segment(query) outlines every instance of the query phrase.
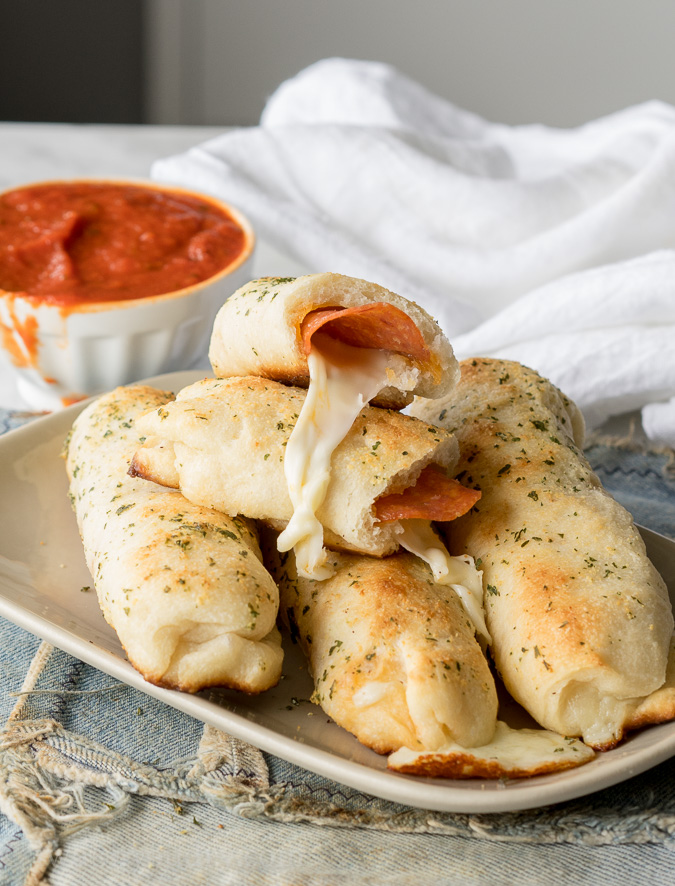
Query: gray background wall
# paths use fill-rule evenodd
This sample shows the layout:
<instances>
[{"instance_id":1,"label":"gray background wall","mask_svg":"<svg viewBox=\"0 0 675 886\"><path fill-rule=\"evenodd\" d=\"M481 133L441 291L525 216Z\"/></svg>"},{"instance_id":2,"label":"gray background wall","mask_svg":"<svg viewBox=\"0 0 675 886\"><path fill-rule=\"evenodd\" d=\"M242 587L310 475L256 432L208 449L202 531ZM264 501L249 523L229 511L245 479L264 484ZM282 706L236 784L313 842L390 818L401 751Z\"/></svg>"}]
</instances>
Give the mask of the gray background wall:
<instances>
[{"instance_id":1,"label":"gray background wall","mask_svg":"<svg viewBox=\"0 0 675 886\"><path fill-rule=\"evenodd\" d=\"M267 97L280 82L320 58L336 55L390 62L440 95L487 118L508 123L541 122L563 126L574 125L637 102L657 97L675 104L675 0L0 0L3 46L0 62L0 119L77 122L145 122L230 125L257 123Z\"/></svg>"},{"instance_id":2,"label":"gray background wall","mask_svg":"<svg viewBox=\"0 0 675 886\"><path fill-rule=\"evenodd\" d=\"M8 121L138 123L144 119L144 96L143 39L146 11L142 0L0 0L0 33L2 40L0 55L0 119Z\"/></svg>"},{"instance_id":3,"label":"gray background wall","mask_svg":"<svg viewBox=\"0 0 675 886\"><path fill-rule=\"evenodd\" d=\"M266 98L278 83L317 59L333 55L387 61L453 102L493 120L514 123L538 121L568 127L649 98L660 98L675 104L675 2L671 0L444 0L147 0L147 114L153 122L252 124L257 121Z\"/></svg>"}]
</instances>

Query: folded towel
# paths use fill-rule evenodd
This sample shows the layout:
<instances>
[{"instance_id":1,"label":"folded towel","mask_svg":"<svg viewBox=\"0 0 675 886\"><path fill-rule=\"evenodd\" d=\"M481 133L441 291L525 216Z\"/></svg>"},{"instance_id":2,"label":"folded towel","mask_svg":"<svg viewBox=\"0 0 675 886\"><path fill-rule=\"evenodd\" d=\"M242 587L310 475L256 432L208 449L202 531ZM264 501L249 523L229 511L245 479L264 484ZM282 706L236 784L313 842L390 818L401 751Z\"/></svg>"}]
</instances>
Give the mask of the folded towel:
<instances>
[{"instance_id":1,"label":"folded towel","mask_svg":"<svg viewBox=\"0 0 675 886\"><path fill-rule=\"evenodd\" d=\"M437 318L451 338L459 357L487 355L519 360L545 374L579 403L591 428L611 416L646 406L644 426L653 439L675 442L675 107L652 101L573 129L495 124L456 107L382 63L327 58L282 84L269 100L258 127L232 130L183 154L154 164L153 178L211 192L235 204L249 216L262 238L314 271L330 270L373 280L417 301Z\"/></svg>"}]
</instances>

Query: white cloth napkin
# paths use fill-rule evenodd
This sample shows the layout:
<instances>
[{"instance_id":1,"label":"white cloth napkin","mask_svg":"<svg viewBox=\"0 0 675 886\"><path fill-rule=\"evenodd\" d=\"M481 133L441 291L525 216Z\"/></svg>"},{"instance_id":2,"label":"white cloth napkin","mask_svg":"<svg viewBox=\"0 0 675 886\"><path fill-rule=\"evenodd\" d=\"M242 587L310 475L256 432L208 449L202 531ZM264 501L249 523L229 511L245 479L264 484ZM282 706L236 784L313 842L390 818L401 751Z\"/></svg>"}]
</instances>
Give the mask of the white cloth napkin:
<instances>
[{"instance_id":1,"label":"white cloth napkin","mask_svg":"<svg viewBox=\"0 0 675 886\"><path fill-rule=\"evenodd\" d=\"M642 104L568 131L537 125L514 127L488 122L436 96L385 64L326 58L281 85L268 101L259 127L232 130L183 154L154 164L153 178L211 192L241 208L264 238L314 271L330 270L374 280L423 305L444 327L460 358L485 354L518 360L548 376L582 407L590 428L612 415L644 407L644 426L651 438L675 444L675 110L659 101Z\"/></svg>"}]
</instances>

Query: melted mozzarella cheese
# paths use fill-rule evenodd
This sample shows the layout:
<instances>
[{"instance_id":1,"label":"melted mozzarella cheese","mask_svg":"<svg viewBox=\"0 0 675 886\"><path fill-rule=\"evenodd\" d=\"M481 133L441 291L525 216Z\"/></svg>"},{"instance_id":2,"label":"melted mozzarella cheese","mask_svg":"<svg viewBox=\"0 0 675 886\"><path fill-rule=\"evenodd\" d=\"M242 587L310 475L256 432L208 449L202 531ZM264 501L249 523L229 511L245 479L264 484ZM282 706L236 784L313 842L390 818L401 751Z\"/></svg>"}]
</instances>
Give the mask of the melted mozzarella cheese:
<instances>
[{"instance_id":1,"label":"melted mozzarella cheese","mask_svg":"<svg viewBox=\"0 0 675 886\"><path fill-rule=\"evenodd\" d=\"M392 688L392 684L388 682L378 681L373 681L362 686L353 693L352 700L355 706L360 708L370 706L382 700L389 692Z\"/></svg>"},{"instance_id":2,"label":"melted mozzarella cheese","mask_svg":"<svg viewBox=\"0 0 675 886\"><path fill-rule=\"evenodd\" d=\"M535 774L539 771L553 771L588 762L595 756L593 750L578 740L540 729L514 729L499 720L491 743L480 747L465 748L452 742L434 751L416 751L403 747L388 757L388 766L394 770L424 764L425 758L430 759L440 769L446 756L449 765L458 758L465 767L465 775L479 775L489 767L491 778Z\"/></svg>"},{"instance_id":3,"label":"melted mozzarella cheese","mask_svg":"<svg viewBox=\"0 0 675 886\"><path fill-rule=\"evenodd\" d=\"M628 717L628 711L636 705L636 699L618 698L604 693L591 683L572 680L566 685L561 694L561 704L564 700L565 719L562 727L568 728L575 733L579 732L590 745L600 747L613 744L622 737L624 723Z\"/></svg>"},{"instance_id":4,"label":"melted mozzarella cheese","mask_svg":"<svg viewBox=\"0 0 675 886\"><path fill-rule=\"evenodd\" d=\"M479 634L483 636L487 642L491 644L491 638L485 622L483 600L482 572L476 569L474 559L467 555L453 557L448 552L428 522L423 520L399 520L398 525L402 530L396 535L400 545L426 562L430 567L437 583L450 586L458 595L465 611Z\"/></svg>"},{"instance_id":5,"label":"melted mozzarella cheese","mask_svg":"<svg viewBox=\"0 0 675 886\"><path fill-rule=\"evenodd\" d=\"M380 350L353 347L335 341L324 335L313 336L311 352L308 357L310 384L300 415L287 443L284 467L290 498L294 509L292 518L277 540L279 551L295 550L297 569L301 576L318 580L328 579L334 572L326 563L327 557L323 544L323 528L315 515L324 500L330 479L330 461L334 451L349 431L362 408L389 383L388 354Z\"/></svg>"}]
</instances>

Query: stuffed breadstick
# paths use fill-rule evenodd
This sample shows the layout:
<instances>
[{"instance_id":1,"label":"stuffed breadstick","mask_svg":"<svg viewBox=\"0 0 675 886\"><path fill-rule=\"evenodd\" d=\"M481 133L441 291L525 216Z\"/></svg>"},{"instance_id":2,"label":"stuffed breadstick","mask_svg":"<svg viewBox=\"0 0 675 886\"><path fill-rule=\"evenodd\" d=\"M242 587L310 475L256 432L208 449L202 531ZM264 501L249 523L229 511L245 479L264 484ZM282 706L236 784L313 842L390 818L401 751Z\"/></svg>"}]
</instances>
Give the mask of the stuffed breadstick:
<instances>
[{"instance_id":1,"label":"stuffed breadstick","mask_svg":"<svg viewBox=\"0 0 675 886\"><path fill-rule=\"evenodd\" d=\"M411 774L453 777L519 777L581 765L593 757L593 752L579 743L541 730L514 730L496 719L498 703L494 680L462 604L452 588L435 583L426 564L405 552L380 560L357 555L330 554L334 577L318 583L297 575L293 554L279 555L272 545L264 545L266 562L280 585L280 617L307 657L315 688L312 699L337 723L380 754L390 753L388 767Z\"/></svg>"},{"instance_id":2,"label":"stuffed breadstick","mask_svg":"<svg viewBox=\"0 0 675 886\"><path fill-rule=\"evenodd\" d=\"M309 388L289 439L283 466L293 510L288 524L278 541L280 551L294 548L306 576L322 579L330 574L321 540L322 526L317 514L325 496L329 478L331 456L347 434L365 404L399 408L409 403L414 393L431 399L451 391L459 372L451 346L434 320L419 306L375 284L338 274L324 273L295 278L268 278L251 282L229 298L216 317L209 354L215 374L221 377L255 375Z\"/></svg>"},{"instance_id":3,"label":"stuffed breadstick","mask_svg":"<svg viewBox=\"0 0 675 886\"><path fill-rule=\"evenodd\" d=\"M342 355L341 364L372 362L372 369L381 375L378 388L367 400L381 406L400 408L410 402L414 394L428 398L442 396L451 390L458 377L457 363L448 340L432 317L416 304L374 283L333 273L321 273L292 278L264 278L252 281L238 290L224 303L215 320L209 354L214 374L218 377L255 375L306 388L310 382L309 352L332 343Z\"/></svg>"},{"instance_id":4,"label":"stuffed breadstick","mask_svg":"<svg viewBox=\"0 0 675 886\"><path fill-rule=\"evenodd\" d=\"M231 514L242 514L281 529L290 520L293 511L283 467L287 441L306 397L306 391L254 377L199 381L180 392L175 401L160 407L137 420L137 428L147 439L134 456L131 473L180 490L190 501ZM429 520L450 520L469 509L479 497L475 490L466 489L447 475L459 456L454 436L418 420L387 410L365 406L332 457L325 498L316 512L322 531L316 541L321 548L324 528L328 545L382 557L403 546L430 561L438 576L453 570L441 541L431 531Z\"/></svg>"},{"instance_id":5,"label":"stuffed breadstick","mask_svg":"<svg viewBox=\"0 0 675 886\"><path fill-rule=\"evenodd\" d=\"M417 401L412 410L417 416L455 431L461 447L460 478L483 493L480 502L464 517L444 528L452 553L466 552L479 559L483 572L486 611L495 663L509 692L545 727L567 735L580 735L591 746L602 749L614 746L627 729L675 716L673 692L662 692L656 699L646 700L664 684L674 622L666 586L646 556L644 544L628 512L605 492L581 452L583 422L576 406L536 373L514 362L478 359L463 362L461 381L453 396L438 402Z\"/></svg>"},{"instance_id":6,"label":"stuffed breadstick","mask_svg":"<svg viewBox=\"0 0 675 886\"><path fill-rule=\"evenodd\" d=\"M407 552L382 559L330 552L334 576L320 583L298 576L293 554L278 554L265 547L265 561L280 587L280 617L307 656L315 685L313 700L340 725L355 735L362 743L384 755L402 747L436 749L450 740L469 746L488 743L494 734L497 710L496 688L487 661L474 636L475 629L453 589L435 584L427 565Z\"/></svg>"},{"instance_id":7,"label":"stuffed breadstick","mask_svg":"<svg viewBox=\"0 0 675 886\"><path fill-rule=\"evenodd\" d=\"M139 433L133 424L138 416L167 402L174 396L142 385L114 390L88 406L77 418L66 446L66 463L70 481L70 493L86 555L103 614L118 635L133 666L151 683L192 692L211 686L227 686L255 694L277 683L281 672L282 651L275 623L278 607L278 590L262 563L256 535L250 522L189 503L181 494L128 475L129 462L139 444Z\"/></svg>"}]
</instances>

